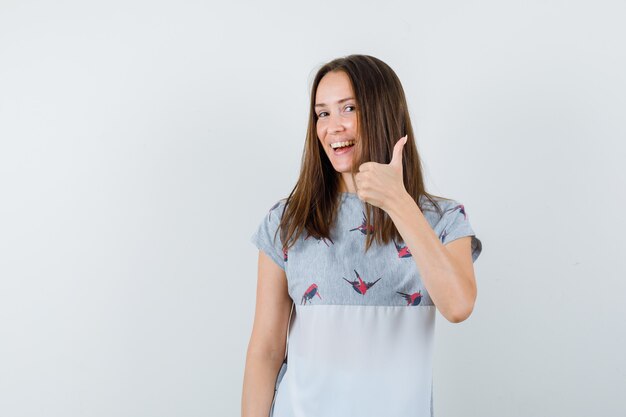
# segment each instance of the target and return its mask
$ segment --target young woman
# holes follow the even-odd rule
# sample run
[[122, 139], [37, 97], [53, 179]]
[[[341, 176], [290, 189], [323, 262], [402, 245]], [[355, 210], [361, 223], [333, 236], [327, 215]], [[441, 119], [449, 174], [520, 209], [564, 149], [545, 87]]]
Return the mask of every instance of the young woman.
[[388, 65], [373, 56], [352, 55], [331, 61], [319, 68], [312, 86], [309, 121], [300, 176], [289, 196], [276, 202], [262, 220], [251, 240], [259, 249], [256, 313], [247, 355], [242, 398], [242, 417], [310, 417], [351, 416], [368, 417], [433, 416], [432, 360], [436, 309], [452, 324], [465, 320], [472, 312], [477, 293], [473, 265], [483, 248], [472, 229], [464, 206], [457, 201], [427, 193], [404, 92], [398, 77]]

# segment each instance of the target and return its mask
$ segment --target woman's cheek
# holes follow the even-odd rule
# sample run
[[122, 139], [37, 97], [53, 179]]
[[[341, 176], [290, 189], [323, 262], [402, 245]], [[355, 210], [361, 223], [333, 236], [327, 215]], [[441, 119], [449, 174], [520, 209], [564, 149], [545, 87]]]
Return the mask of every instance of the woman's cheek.
[[317, 136], [323, 146], [324, 144], [324, 142], [325, 134], [323, 129], [318, 128], [317, 131]]

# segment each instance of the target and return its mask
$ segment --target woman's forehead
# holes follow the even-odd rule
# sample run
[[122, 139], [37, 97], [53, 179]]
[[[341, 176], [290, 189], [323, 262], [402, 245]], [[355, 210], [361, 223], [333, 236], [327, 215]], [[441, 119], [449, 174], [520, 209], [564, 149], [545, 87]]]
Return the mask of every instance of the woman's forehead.
[[316, 92], [316, 105], [328, 105], [349, 99], [354, 97], [350, 80], [345, 72], [341, 71], [329, 72], [321, 79]]

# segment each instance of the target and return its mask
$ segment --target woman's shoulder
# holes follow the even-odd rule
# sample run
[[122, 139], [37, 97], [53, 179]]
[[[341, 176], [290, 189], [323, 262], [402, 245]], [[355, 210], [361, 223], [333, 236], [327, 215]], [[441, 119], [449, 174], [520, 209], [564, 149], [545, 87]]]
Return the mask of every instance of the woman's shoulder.
[[420, 203], [419, 205], [423, 212], [432, 212], [441, 214], [454, 207], [460, 203], [456, 200], [451, 198], [433, 195], [432, 194], [428, 196], [426, 195], [420, 195]]
[[270, 212], [275, 210], [278, 209], [284, 209], [287, 198], [285, 197], [283, 198], [281, 198], [274, 200], [274, 202], [270, 208], [269, 210]]

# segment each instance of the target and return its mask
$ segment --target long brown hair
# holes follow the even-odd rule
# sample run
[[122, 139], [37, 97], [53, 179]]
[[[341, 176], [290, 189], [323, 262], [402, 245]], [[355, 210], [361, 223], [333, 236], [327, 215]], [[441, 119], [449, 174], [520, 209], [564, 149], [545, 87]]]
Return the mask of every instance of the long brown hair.
[[[421, 211], [420, 196], [426, 197], [441, 215], [441, 210], [435, 199], [448, 199], [425, 192], [422, 165], [416, 146], [405, 95], [400, 80], [392, 69], [381, 60], [369, 55], [350, 55], [335, 59], [321, 66], [314, 77], [311, 89], [309, 117], [300, 173], [296, 184], [285, 201], [285, 208], [277, 231], [281, 229], [281, 239], [285, 250], [291, 247], [305, 230], [315, 238], [330, 238], [330, 231], [335, 221], [340, 200], [338, 189], [340, 173], [335, 171], [323, 148], [317, 135], [316, 126], [318, 117], [314, 107], [317, 89], [322, 77], [332, 71], [343, 71], [348, 75], [355, 95], [357, 119], [357, 142], [355, 146], [355, 159], [351, 169], [352, 181], [362, 163], [370, 161], [386, 164], [391, 161], [394, 145], [404, 134], [409, 135], [403, 149], [403, 180], [406, 191], [411, 195]], [[375, 238], [377, 243], [389, 243], [391, 237], [397, 242], [404, 241], [392, 221], [385, 211], [366, 202], [366, 225], [375, 224], [374, 234], [367, 234], [366, 252]]]

